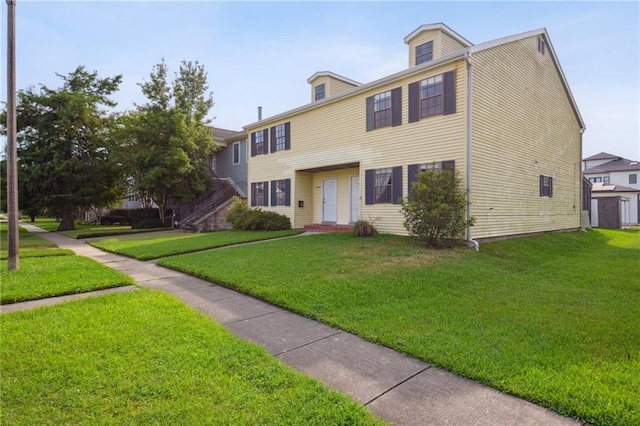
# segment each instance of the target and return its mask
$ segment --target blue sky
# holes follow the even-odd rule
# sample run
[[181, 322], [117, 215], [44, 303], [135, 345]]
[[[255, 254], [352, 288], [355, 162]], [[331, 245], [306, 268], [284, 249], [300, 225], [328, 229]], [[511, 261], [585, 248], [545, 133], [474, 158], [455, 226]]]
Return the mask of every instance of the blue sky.
[[[640, 24], [640, 3], [636, 2], [307, 2], [212, 2], [121, 1], [115, 2], [17, 0], [17, 89], [44, 84], [52, 88], [59, 87], [60, 81], [54, 73], [67, 74], [81, 64], [105, 77], [123, 74], [123, 84], [115, 98], [119, 110], [133, 109], [134, 103], [144, 103], [138, 84], [148, 78], [152, 66], [164, 58], [172, 75], [182, 60], [197, 60], [206, 67], [215, 104], [211, 112], [214, 126], [238, 130], [257, 119], [257, 105], [262, 106], [265, 118], [310, 102], [310, 90], [306, 79], [317, 71], [331, 71], [362, 83], [366, 83], [406, 68], [408, 51], [402, 39], [422, 24], [443, 22], [474, 44], [543, 27], [547, 29], [566, 77], [587, 127], [582, 146], [584, 156], [604, 151], [640, 160]], [[2, 1], [0, 32], [2, 38], [0, 98], [6, 101], [6, 3]]]

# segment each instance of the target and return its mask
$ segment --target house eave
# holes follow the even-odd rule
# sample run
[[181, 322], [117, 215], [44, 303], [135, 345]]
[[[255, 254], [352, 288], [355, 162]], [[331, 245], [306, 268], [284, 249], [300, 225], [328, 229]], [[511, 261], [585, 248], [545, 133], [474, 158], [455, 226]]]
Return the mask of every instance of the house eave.
[[412, 40], [421, 33], [425, 31], [439, 30], [443, 32], [453, 38], [464, 46], [467, 47], [473, 46], [473, 43], [466, 39], [443, 23], [435, 23], [429, 24], [422, 25], [405, 37], [404, 40], [405, 44], [409, 44], [411, 40]]
[[320, 71], [315, 73], [307, 79], [307, 83], [311, 84], [315, 80], [320, 77], [327, 76], [344, 82], [356, 86], [360, 86], [363, 84], [358, 82], [329, 71]]

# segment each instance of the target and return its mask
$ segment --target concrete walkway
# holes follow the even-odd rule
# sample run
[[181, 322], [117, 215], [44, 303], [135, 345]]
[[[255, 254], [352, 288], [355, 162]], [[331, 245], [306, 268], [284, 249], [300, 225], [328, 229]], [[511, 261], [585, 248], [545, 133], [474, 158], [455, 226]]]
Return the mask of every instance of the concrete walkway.
[[[393, 424], [413, 425], [582, 425], [577, 421], [557, 414], [533, 404], [498, 391], [383, 347], [366, 341], [356, 336], [308, 319], [264, 302], [182, 273], [158, 266], [153, 262], [145, 262], [105, 252], [82, 242], [57, 233], [50, 233], [28, 224], [20, 224], [24, 228], [80, 255], [92, 258], [112, 268], [130, 274], [140, 286], [167, 291], [222, 324], [235, 335], [263, 346], [273, 355], [294, 368], [318, 379], [326, 385], [347, 394], [370, 409], [374, 414]], [[39, 302], [38, 307], [53, 299]]]

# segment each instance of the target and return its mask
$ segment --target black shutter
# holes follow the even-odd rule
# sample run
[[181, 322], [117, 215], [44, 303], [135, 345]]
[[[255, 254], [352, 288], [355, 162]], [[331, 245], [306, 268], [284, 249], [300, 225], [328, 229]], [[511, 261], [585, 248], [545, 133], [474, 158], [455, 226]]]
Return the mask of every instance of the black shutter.
[[549, 197], [552, 197], [553, 195], [553, 178], [551, 177], [549, 177]]
[[276, 206], [277, 204], [276, 190], [277, 186], [277, 181], [271, 181], [271, 206]]
[[408, 122], [410, 123], [419, 121], [419, 106], [420, 102], [419, 95], [419, 82], [416, 82], [409, 84], [408, 115]]
[[256, 206], [256, 185], [255, 183], [251, 183], [251, 206], [254, 207]]
[[374, 98], [373, 96], [366, 98], [366, 131], [370, 131], [374, 129]]
[[374, 195], [375, 170], [365, 170], [365, 204], [368, 205], [375, 204]]
[[263, 153], [264, 155], [268, 154], [269, 140], [269, 129], [267, 128], [262, 131], [263, 133]]
[[276, 127], [274, 126], [275, 127], [271, 127], [270, 131], [271, 135], [270, 146], [270, 152], [272, 153], [276, 152]]
[[420, 170], [419, 168], [419, 164], [410, 164], [412, 165], [408, 165], [408, 191], [410, 195], [411, 193], [413, 183], [417, 181], [418, 180], [416, 175], [418, 174]]
[[268, 181], [264, 181], [266, 182], [263, 182], [264, 193], [263, 206], [268, 206], [268, 204], [269, 196], [268, 198], [269, 190], [268, 186], [269, 182]]
[[254, 131], [251, 135], [251, 157], [254, 157], [256, 154], [256, 135]]
[[443, 161], [442, 164], [442, 169], [444, 170], [448, 170], [455, 171], [455, 161], [453, 160], [449, 160], [451, 161]]
[[543, 196], [544, 194], [544, 176], [540, 175], [539, 178], [539, 186], [540, 196]]
[[286, 179], [285, 182], [285, 206], [290, 206], [291, 204], [291, 179]]
[[286, 122], [285, 125], [285, 149], [288, 150], [290, 149], [290, 122]]
[[444, 93], [443, 98], [443, 115], [451, 114], [456, 112], [455, 71], [450, 71], [443, 74], [443, 89]]
[[392, 107], [392, 126], [398, 126], [402, 124], [402, 91], [401, 87], [397, 87], [391, 91]]
[[398, 167], [393, 167], [392, 172], [392, 204], [400, 204], [402, 196], [402, 166], [396, 166]]

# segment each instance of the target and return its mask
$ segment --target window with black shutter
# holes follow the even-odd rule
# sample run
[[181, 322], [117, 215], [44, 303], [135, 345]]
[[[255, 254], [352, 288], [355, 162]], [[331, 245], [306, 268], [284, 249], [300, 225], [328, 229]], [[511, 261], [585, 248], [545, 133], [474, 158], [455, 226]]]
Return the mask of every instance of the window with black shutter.
[[377, 94], [366, 99], [366, 130], [368, 131], [383, 127], [394, 126], [398, 126], [402, 124], [402, 89], [400, 87]]
[[258, 155], [267, 154], [268, 152], [267, 148], [268, 138], [269, 133], [268, 129], [261, 130], [251, 133], [251, 157]]
[[448, 115], [456, 112], [455, 71], [451, 71], [437, 75], [415, 82], [409, 84], [409, 104], [408, 119], [409, 123], [416, 122], [423, 118], [426, 118], [437, 115]]
[[552, 177], [548, 176], [540, 175], [540, 196], [544, 196], [551, 197], [553, 196], [553, 181]]
[[370, 205], [372, 204], [387, 203], [399, 204], [402, 196], [402, 166], [397, 167], [365, 170], [365, 204]]
[[272, 126], [270, 130], [271, 134], [271, 138], [270, 151], [272, 153], [279, 151], [290, 149], [290, 122], [286, 122], [273, 127]]
[[281, 180], [271, 181], [271, 206], [290, 206], [290, 179], [283, 179]]

